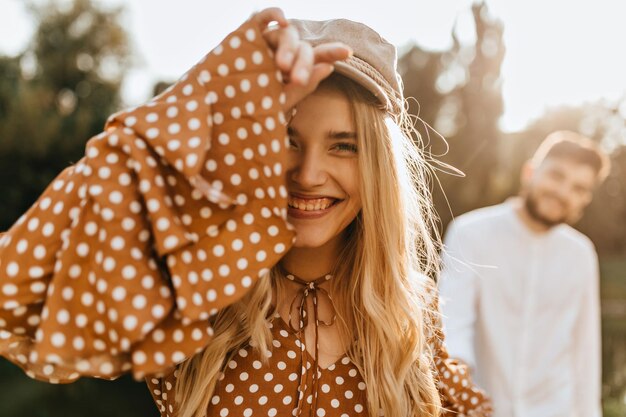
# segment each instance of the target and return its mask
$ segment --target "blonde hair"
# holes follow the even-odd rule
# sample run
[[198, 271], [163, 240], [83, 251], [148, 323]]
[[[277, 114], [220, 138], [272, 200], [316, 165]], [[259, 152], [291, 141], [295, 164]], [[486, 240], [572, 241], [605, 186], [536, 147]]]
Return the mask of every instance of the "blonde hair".
[[[426, 328], [424, 290], [420, 277], [437, 274], [438, 266], [435, 221], [427, 185], [425, 164], [411, 137], [401, 131], [410, 122], [403, 118], [393, 121], [376, 104], [375, 98], [359, 85], [339, 75], [332, 75], [317, 88], [339, 90], [351, 103], [357, 136], [362, 209], [350, 228], [340, 263], [333, 273], [342, 279], [332, 279], [331, 292], [336, 307], [340, 331], [350, 340], [356, 340], [347, 353], [366, 383], [369, 416], [378, 416], [380, 410], [387, 416], [435, 417], [439, 415], [440, 399], [433, 380], [432, 357], [425, 339]], [[223, 366], [232, 354], [249, 345], [260, 351], [263, 358], [271, 343], [271, 335], [266, 324], [270, 311], [272, 283], [280, 273], [275, 269], [267, 277], [261, 278], [243, 300], [224, 309], [214, 319], [215, 336], [206, 349], [185, 362], [180, 366], [176, 391], [176, 399], [181, 417], [200, 417], [204, 415]]]

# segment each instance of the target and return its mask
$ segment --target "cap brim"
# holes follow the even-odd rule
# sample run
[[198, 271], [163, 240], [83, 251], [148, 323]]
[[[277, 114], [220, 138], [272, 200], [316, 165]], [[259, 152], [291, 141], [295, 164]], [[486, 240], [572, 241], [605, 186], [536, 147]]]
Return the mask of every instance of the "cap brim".
[[374, 80], [359, 70], [352, 67], [346, 62], [338, 61], [334, 63], [335, 72], [352, 80], [364, 87], [374, 95], [385, 109], [392, 109], [393, 107], [390, 102], [386, 93]]

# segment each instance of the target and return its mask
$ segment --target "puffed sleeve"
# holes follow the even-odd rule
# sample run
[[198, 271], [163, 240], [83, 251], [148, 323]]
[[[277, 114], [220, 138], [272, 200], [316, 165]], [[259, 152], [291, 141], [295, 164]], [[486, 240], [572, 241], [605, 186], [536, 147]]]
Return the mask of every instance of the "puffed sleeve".
[[430, 278], [424, 278], [426, 304], [425, 315], [428, 345], [433, 357], [433, 370], [437, 387], [440, 393], [443, 409], [440, 417], [490, 417], [493, 412], [491, 402], [484, 391], [475, 385], [472, 380], [467, 366], [460, 361], [449, 357], [444, 341], [444, 336], [439, 309], [438, 292], [436, 285]]
[[165, 375], [179, 362], [204, 348], [213, 335], [207, 319], [218, 310], [240, 299], [292, 245], [293, 233], [286, 221], [287, 194], [283, 175], [286, 137], [281, 78], [258, 27], [248, 21], [229, 36], [168, 90], [145, 105], [113, 115], [106, 124], [105, 131], [87, 142], [85, 157], [59, 175], [36, 202], [0, 240], [0, 354], [22, 367], [31, 377], [52, 382], [69, 382], [83, 375], [111, 379], [129, 371], [137, 378]]

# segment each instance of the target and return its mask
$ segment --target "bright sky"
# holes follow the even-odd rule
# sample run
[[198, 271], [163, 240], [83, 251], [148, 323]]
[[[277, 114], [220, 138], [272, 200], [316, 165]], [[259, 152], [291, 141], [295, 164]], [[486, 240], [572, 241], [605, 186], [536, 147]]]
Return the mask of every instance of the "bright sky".
[[[392, 43], [401, 46], [412, 40], [429, 49], [443, 49], [450, 46], [450, 33], [456, 21], [461, 40], [467, 44], [473, 41], [470, 7], [472, 0], [317, 0], [188, 0], [164, 1], [142, 0], [98, 0], [104, 5], [125, 5], [127, 9], [125, 25], [132, 35], [137, 64], [124, 84], [123, 96], [127, 104], [134, 105], [146, 100], [155, 81], [176, 79], [254, 11], [270, 6], [281, 6], [288, 16], [312, 19], [344, 17], [363, 22], [373, 27]], [[512, 131], [522, 129], [530, 120], [541, 115], [547, 107], [563, 104], [578, 104], [603, 98], [615, 102], [626, 95], [626, 2], [619, 0], [487, 0], [491, 14], [502, 20], [505, 26], [504, 40], [507, 50], [503, 67], [505, 112], [501, 122], [503, 130]], [[0, 54], [15, 54], [23, 49], [33, 30], [33, 23], [26, 12], [22, 0], [0, 0]]]

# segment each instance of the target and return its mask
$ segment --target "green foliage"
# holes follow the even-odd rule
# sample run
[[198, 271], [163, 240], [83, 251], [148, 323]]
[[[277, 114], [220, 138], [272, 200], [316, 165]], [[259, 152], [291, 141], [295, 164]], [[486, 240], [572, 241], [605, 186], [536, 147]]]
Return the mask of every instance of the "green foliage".
[[160, 415], [148, 391], [146, 384], [142, 382], [136, 382], [128, 376], [123, 377], [113, 382], [93, 379], [81, 379], [74, 383], [65, 385], [55, 385], [32, 380], [25, 376], [21, 369], [0, 358], [0, 416], [7, 417], [156, 417]]
[[33, 202], [46, 186], [61, 170], [81, 157], [87, 140], [102, 129], [107, 117], [119, 107], [119, 89], [129, 62], [129, 45], [126, 32], [119, 22], [121, 10], [100, 10], [86, 0], [75, 0], [69, 8], [59, 9], [56, 1], [39, 6], [31, 5], [31, 10], [37, 18], [39, 25], [29, 48], [16, 58], [0, 58], [0, 154], [0, 177], [12, 180], [0, 182], [0, 194], [4, 197], [0, 214], [0, 229], [5, 229]]
[[[602, 278], [601, 287], [601, 298], [604, 300], [617, 300], [621, 301], [626, 299], [626, 279], [623, 278], [626, 276], [626, 259], [622, 258], [610, 258], [602, 260], [600, 266], [600, 270]], [[626, 320], [623, 324], [626, 331]], [[626, 300], [624, 305], [626, 306]]]
[[605, 415], [624, 416], [626, 409], [626, 352], [624, 348], [626, 344], [626, 322], [623, 318], [626, 314], [626, 272], [626, 259], [622, 258], [604, 259], [600, 265], [602, 279], [601, 283], [602, 307], [602, 338], [603, 391]]
[[622, 417], [626, 415], [626, 402], [622, 399], [613, 398], [608, 400], [603, 403], [603, 417]]

